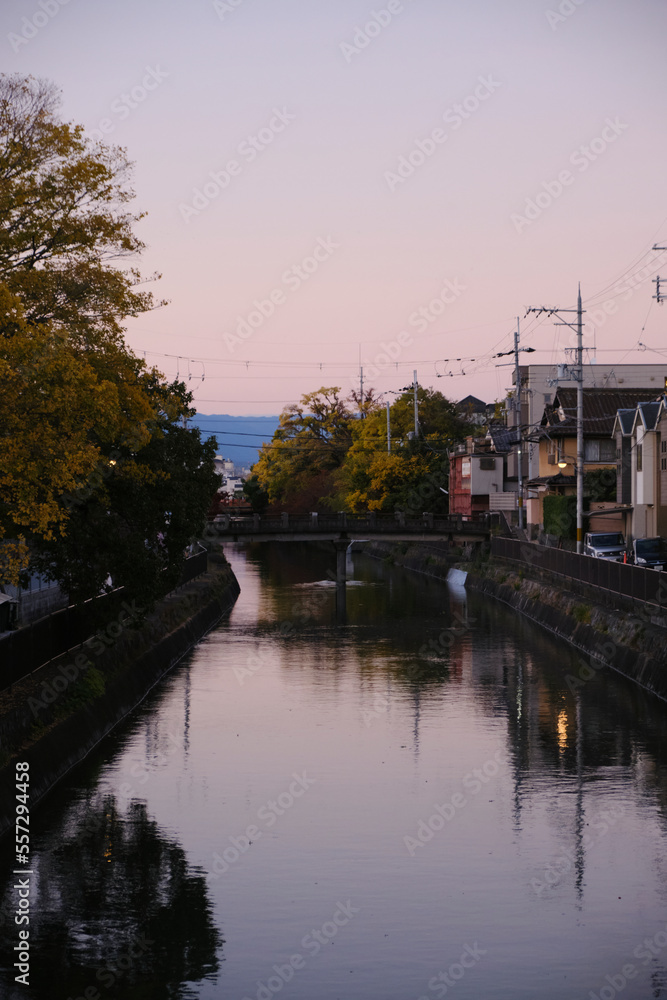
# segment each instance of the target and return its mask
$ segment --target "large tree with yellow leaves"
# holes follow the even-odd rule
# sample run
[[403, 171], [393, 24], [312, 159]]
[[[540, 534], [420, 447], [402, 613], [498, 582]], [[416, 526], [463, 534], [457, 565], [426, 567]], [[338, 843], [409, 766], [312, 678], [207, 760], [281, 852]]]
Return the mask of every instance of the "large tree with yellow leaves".
[[142, 278], [130, 262], [144, 248], [131, 229], [140, 216], [126, 209], [133, 195], [127, 184], [130, 166], [122, 150], [87, 141], [82, 128], [59, 120], [59, 91], [46, 82], [16, 75], [0, 77], [0, 383], [0, 582], [16, 582], [30, 564], [60, 579], [74, 598], [88, 597], [102, 589], [108, 576], [148, 600], [177, 576], [186, 543], [201, 530], [209, 500], [217, 485], [213, 464], [214, 444], [202, 445], [198, 431], [184, 428], [192, 399], [181, 383], [169, 384], [124, 345], [122, 321], [156, 306], [151, 293], [137, 289]]

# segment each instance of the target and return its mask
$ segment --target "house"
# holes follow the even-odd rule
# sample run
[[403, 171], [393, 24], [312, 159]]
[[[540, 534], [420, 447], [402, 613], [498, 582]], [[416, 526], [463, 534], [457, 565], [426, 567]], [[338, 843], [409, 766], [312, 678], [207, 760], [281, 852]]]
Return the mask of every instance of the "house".
[[494, 509], [491, 498], [497, 494], [502, 494], [504, 490], [505, 456], [494, 452], [492, 441], [470, 436], [449, 455], [450, 465], [449, 487], [450, 513], [465, 516], [470, 516]]
[[659, 399], [639, 402], [634, 408], [618, 409], [613, 428], [614, 444], [617, 456], [617, 503], [630, 505], [631, 514], [628, 529], [629, 539], [667, 535], [667, 397], [663, 394]]
[[[526, 479], [536, 478], [544, 474], [540, 469], [539, 429], [545, 408], [553, 403], [555, 394], [563, 388], [572, 389], [576, 394], [576, 384], [569, 369], [564, 365], [553, 364], [549, 365], [527, 365], [519, 367], [521, 390], [521, 406], [520, 417], [517, 409], [511, 409], [508, 413], [508, 426], [515, 426], [520, 421], [524, 429], [524, 435], [528, 440], [525, 447], [526, 465], [524, 473]], [[584, 387], [584, 397], [592, 390], [611, 389], [622, 391], [638, 389], [646, 390], [643, 400], [655, 398], [666, 388], [667, 363], [643, 364], [591, 364], [583, 365]], [[510, 457], [509, 476], [516, 476], [516, 471]], [[626, 404], [634, 409], [635, 402]]]
[[469, 422], [478, 426], [483, 426], [491, 419], [493, 419], [495, 412], [495, 404], [487, 404], [483, 401], [472, 395], [468, 395], [456, 404], [456, 410], [461, 417]]
[[[527, 481], [529, 491], [527, 505], [529, 524], [543, 524], [543, 499], [548, 493], [576, 494], [577, 388], [564, 387], [557, 390], [551, 403], [545, 406], [538, 434], [533, 435], [538, 457], [537, 474]], [[617, 479], [617, 441], [613, 435], [619, 410], [635, 412], [639, 403], [644, 404], [656, 390], [651, 386], [640, 388], [594, 388], [584, 390], [583, 398], [584, 473], [598, 469], [609, 469], [610, 483]]]

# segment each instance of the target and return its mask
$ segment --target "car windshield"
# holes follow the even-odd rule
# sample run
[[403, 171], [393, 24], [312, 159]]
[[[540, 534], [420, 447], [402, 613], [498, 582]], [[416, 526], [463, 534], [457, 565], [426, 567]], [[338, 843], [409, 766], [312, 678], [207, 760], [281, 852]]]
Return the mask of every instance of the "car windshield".
[[596, 548], [603, 547], [620, 545], [624, 545], [623, 537], [617, 533], [611, 533], [607, 534], [602, 534], [591, 537], [590, 544]]
[[661, 538], [639, 539], [635, 542], [637, 555], [645, 558], [651, 556], [659, 556], [661, 553]]

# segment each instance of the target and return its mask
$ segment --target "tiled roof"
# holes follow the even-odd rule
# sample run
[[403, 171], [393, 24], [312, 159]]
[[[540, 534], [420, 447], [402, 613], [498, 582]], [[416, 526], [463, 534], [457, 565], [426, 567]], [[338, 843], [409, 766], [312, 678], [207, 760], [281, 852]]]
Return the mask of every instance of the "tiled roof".
[[500, 425], [490, 425], [488, 431], [488, 435], [491, 439], [493, 447], [496, 453], [506, 453], [510, 452], [513, 445], [519, 443], [518, 428], [510, 428]]
[[554, 487], [563, 486], [575, 486], [577, 481], [575, 475], [565, 475], [561, 473], [549, 476], [541, 476], [531, 479], [527, 482], [526, 486], [546, 485]]
[[[584, 433], [589, 436], [594, 435], [603, 437], [611, 435], [618, 410], [632, 410], [633, 414], [639, 403], [650, 403], [662, 394], [657, 387], [650, 388], [612, 389], [597, 388], [584, 390], [583, 401]], [[559, 388], [551, 405], [546, 407], [542, 423], [553, 431], [558, 430], [561, 434], [576, 435], [577, 392], [576, 388]], [[563, 421], [560, 414], [561, 408], [565, 416]]]

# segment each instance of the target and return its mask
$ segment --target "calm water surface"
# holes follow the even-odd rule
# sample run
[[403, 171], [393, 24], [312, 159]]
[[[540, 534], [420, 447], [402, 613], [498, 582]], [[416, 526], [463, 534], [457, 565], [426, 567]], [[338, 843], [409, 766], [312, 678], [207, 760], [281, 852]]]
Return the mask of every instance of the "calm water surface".
[[667, 749], [664, 738], [667, 708], [611, 674], [573, 685], [582, 664], [565, 646], [502, 607], [358, 555], [344, 622], [335, 613], [335, 588], [327, 581], [334, 555], [311, 547], [268, 545], [228, 550], [243, 591], [229, 619], [210, 634], [124, 726], [64, 782], [34, 815], [31, 987], [15, 985], [6, 959], [15, 943], [13, 876], [4, 871], [2, 997], [155, 1000], [166, 998], [246, 1000], [416, 1000], [441, 998], [633, 1000], [667, 996]]

